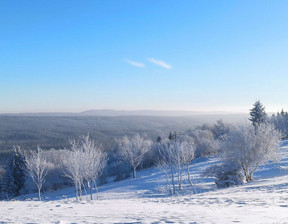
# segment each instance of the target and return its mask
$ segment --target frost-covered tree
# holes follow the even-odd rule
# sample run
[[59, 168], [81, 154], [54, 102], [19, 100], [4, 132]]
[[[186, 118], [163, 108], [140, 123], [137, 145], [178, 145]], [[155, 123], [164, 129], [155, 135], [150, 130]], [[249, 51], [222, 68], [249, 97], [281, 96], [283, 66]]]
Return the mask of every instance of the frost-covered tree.
[[5, 170], [6, 170], [2, 180], [2, 198], [10, 198], [19, 195], [19, 193], [21, 189], [24, 185], [26, 177], [26, 166], [25, 157], [20, 147], [19, 146], [15, 146], [11, 152], [11, 155]]
[[182, 172], [184, 167], [186, 167], [188, 175], [188, 180], [192, 186], [192, 182], [190, 174], [189, 167], [190, 162], [194, 159], [195, 146], [193, 141], [190, 137], [186, 136], [179, 136], [172, 140], [166, 138], [162, 138], [162, 141], [156, 143], [156, 147], [158, 150], [160, 155], [160, 159], [158, 163], [158, 167], [165, 171], [167, 183], [167, 188], [170, 188], [170, 179], [172, 184], [172, 188], [170, 191], [171, 194], [175, 194], [176, 191], [175, 186], [175, 171], [178, 181], [178, 189], [182, 191]]
[[277, 129], [283, 133], [283, 137], [286, 138], [288, 137], [288, 113], [286, 112], [282, 109], [280, 113], [278, 112], [275, 116], [274, 113], [270, 119], [270, 122], [275, 125], [276, 129]]
[[42, 152], [42, 150], [38, 145], [37, 150], [38, 151], [31, 151], [27, 153], [26, 154], [26, 160], [27, 168], [26, 168], [33, 181], [37, 187], [38, 191], [38, 196], [40, 202], [41, 200], [41, 192], [43, 185], [45, 181], [45, 178], [48, 172], [48, 164], [45, 159]]
[[230, 131], [233, 127], [231, 124], [225, 123], [224, 124], [223, 120], [217, 120], [216, 124], [214, 124], [214, 125], [211, 129], [212, 132], [215, 138], [215, 139], [219, 139]]
[[74, 139], [69, 141], [69, 149], [64, 151], [66, 152], [62, 154], [63, 158], [62, 159], [64, 176], [71, 180], [73, 183], [75, 187], [75, 194], [76, 200], [81, 199], [82, 195], [82, 187], [84, 180], [84, 173], [83, 168], [86, 161], [85, 160], [84, 156], [80, 147], [76, 140], [74, 140]]
[[268, 123], [260, 123], [256, 129], [251, 125], [238, 125], [234, 130], [230, 131], [223, 143], [221, 148], [224, 155], [224, 164], [236, 164], [240, 167], [246, 181], [253, 181], [253, 174], [259, 165], [263, 164], [268, 161], [277, 159], [277, 151], [279, 148], [281, 133], [272, 125]]
[[118, 143], [118, 149], [119, 147], [118, 153], [121, 159], [127, 162], [131, 167], [133, 171], [133, 178], [136, 178], [136, 170], [141, 164], [143, 160], [145, 155], [149, 150], [152, 144], [152, 142], [143, 138], [138, 134], [130, 138], [126, 136], [125, 136], [117, 141]]
[[175, 148], [173, 146], [172, 148], [171, 140], [163, 137], [161, 141], [156, 143], [155, 147], [158, 151], [160, 155], [160, 158], [157, 164], [157, 167], [162, 170], [163, 170], [166, 176], [166, 191], [171, 193], [170, 194], [175, 196], [176, 192], [175, 173], [177, 169], [176, 167], [175, 158], [175, 151], [174, 153]]
[[253, 107], [250, 111], [250, 117], [249, 119], [252, 123], [254, 127], [256, 127], [262, 123], [263, 123], [267, 121], [267, 115], [265, 111], [265, 108], [259, 100], [253, 104]]
[[214, 136], [211, 130], [205, 129], [204, 130], [200, 129], [194, 129], [190, 134], [194, 139], [196, 147], [196, 149], [195, 153], [198, 157], [205, 156], [209, 156], [215, 154], [217, 151], [218, 153], [219, 144], [218, 140], [215, 140]]
[[186, 138], [182, 139], [182, 144], [180, 144], [181, 151], [182, 155], [182, 159], [181, 163], [185, 166], [186, 166], [186, 168], [188, 176], [188, 180], [191, 186], [193, 185], [191, 177], [190, 172], [189, 166], [192, 160], [194, 159], [195, 155], [196, 146], [194, 142], [190, 137], [186, 136], [184, 137]]
[[81, 199], [82, 195], [82, 187], [86, 191], [85, 181], [87, 186], [90, 190], [90, 196], [91, 200], [93, 199], [92, 195], [93, 191], [92, 183], [97, 190], [96, 182], [98, 177], [102, 174], [104, 168], [107, 162], [107, 158], [106, 153], [103, 152], [100, 146], [96, 146], [96, 143], [88, 136], [83, 136], [78, 140], [73, 139], [69, 141], [70, 145], [69, 150], [66, 150], [65, 157], [62, 161], [64, 169], [64, 175], [68, 178], [74, 183], [76, 200]]
[[107, 160], [107, 154], [102, 150], [100, 146], [96, 146], [95, 142], [90, 139], [89, 135], [85, 136], [83, 136], [81, 140], [81, 146], [83, 150], [85, 162], [84, 167], [84, 178], [90, 191], [90, 197], [91, 201], [93, 199], [92, 192], [92, 184], [93, 184], [98, 194], [97, 186], [96, 182], [99, 176], [101, 176], [105, 166], [106, 166]]

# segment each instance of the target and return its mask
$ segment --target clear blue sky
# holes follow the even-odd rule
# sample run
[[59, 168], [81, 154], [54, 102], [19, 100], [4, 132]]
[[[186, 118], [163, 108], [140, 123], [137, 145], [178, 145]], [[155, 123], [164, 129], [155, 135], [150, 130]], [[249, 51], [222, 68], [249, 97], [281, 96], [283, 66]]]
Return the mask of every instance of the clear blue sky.
[[100, 0], [0, 0], [0, 113], [15, 112], [75, 112], [93, 109], [142, 109], [216, 111], [247, 111], [258, 98], [269, 112], [288, 108], [288, 1], [260, 0], [218, 1], [210, 0], [142, 0]]

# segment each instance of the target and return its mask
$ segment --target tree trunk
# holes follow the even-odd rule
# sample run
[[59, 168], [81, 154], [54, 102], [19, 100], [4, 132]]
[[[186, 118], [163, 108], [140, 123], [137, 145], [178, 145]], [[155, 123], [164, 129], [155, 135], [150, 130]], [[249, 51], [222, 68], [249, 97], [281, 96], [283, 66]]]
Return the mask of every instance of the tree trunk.
[[41, 200], [41, 189], [38, 185], [38, 196], [40, 202]]
[[78, 182], [78, 186], [79, 198], [80, 202], [82, 199], [82, 187], [81, 182]]
[[172, 181], [173, 191], [173, 195], [177, 194], [176, 193], [175, 185], [174, 176], [173, 170], [171, 167], [171, 173]]
[[88, 199], [87, 190], [86, 189], [84, 181], [83, 183], [82, 183], [85, 194], [86, 198], [87, 201]]
[[92, 187], [90, 185], [90, 200], [93, 200], [93, 196]]
[[96, 181], [92, 181], [94, 182], [94, 185], [96, 190], [97, 200], [99, 200], [99, 194], [97, 185]]
[[133, 168], [133, 177], [135, 180], [136, 176], [136, 168]]
[[179, 186], [178, 185], [179, 190], [182, 190], [182, 177], [181, 166], [179, 163], [177, 167], [178, 175], [178, 184]]
[[193, 182], [192, 182], [189, 168], [189, 164], [188, 162], [187, 167], [188, 180], [190, 184], [190, 186], [193, 186]]
[[74, 181], [75, 189], [75, 196], [77, 202], [78, 200], [78, 186], [77, 188], [78, 184], [75, 182]]

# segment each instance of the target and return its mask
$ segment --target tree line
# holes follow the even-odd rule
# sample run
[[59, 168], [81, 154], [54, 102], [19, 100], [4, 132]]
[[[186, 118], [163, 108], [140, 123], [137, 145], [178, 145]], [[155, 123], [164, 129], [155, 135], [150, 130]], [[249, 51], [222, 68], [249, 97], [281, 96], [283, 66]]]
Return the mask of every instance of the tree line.
[[189, 186], [193, 187], [190, 164], [196, 158], [221, 154], [219, 163], [207, 169], [202, 175], [214, 177], [217, 187], [225, 187], [242, 184], [253, 180], [253, 175], [259, 166], [266, 162], [277, 158], [280, 140], [283, 136], [283, 132], [277, 125], [276, 120], [288, 115], [282, 112], [269, 118], [265, 111], [265, 107], [258, 100], [250, 111], [250, 123], [243, 123], [235, 125], [227, 124], [220, 120], [212, 126], [204, 125], [181, 133], [171, 132], [158, 137], [153, 141], [137, 134], [131, 137], [126, 136], [116, 139], [117, 145], [110, 153], [106, 152], [103, 147], [87, 135], [69, 140], [68, 147], [61, 150], [42, 150], [40, 146], [35, 150], [23, 150], [18, 146], [13, 148], [6, 170], [1, 172], [1, 199], [10, 199], [22, 193], [27, 180], [34, 183], [37, 189], [39, 200], [42, 200], [41, 194], [44, 184], [52, 180], [60, 179], [64, 185], [68, 183], [73, 184], [75, 189], [75, 198], [80, 201], [84, 195], [92, 201], [94, 192], [98, 192], [98, 185], [105, 177], [119, 175], [119, 179], [127, 177], [132, 173], [133, 178], [137, 178], [137, 170], [148, 167], [154, 166], [162, 170], [166, 178], [166, 192], [171, 195], [175, 195], [183, 189], [183, 177], [185, 171], [188, 177]]

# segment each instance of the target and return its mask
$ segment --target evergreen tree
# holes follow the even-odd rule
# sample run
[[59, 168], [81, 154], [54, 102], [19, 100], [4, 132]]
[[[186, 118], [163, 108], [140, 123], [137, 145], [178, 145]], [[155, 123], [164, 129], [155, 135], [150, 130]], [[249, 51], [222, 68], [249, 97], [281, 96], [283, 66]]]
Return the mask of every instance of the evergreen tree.
[[172, 135], [172, 132], [170, 132], [168, 138], [170, 140], [175, 140], [177, 136], [176, 132], [175, 131]]
[[252, 123], [254, 127], [256, 127], [263, 123], [267, 121], [267, 115], [265, 111], [265, 107], [263, 106], [259, 100], [253, 104], [253, 107], [250, 111], [250, 117], [249, 119]]
[[14, 147], [11, 153], [11, 156], [7, 165], [5, 174], [4, 175], [2, 183], [2, 198], [6, 199], [11, 197], [18, 196], [21, 189], [24, 186], [26, 174], [26, 164], [24, 156], [20, 148], [21, 147]]

